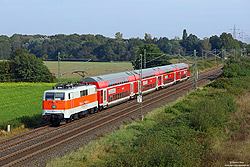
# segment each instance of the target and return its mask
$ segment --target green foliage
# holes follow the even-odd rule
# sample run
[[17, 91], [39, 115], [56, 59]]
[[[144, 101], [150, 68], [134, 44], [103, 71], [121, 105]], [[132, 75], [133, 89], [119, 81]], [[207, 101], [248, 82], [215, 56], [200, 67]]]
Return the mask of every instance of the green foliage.
[[63, 59], [74, 60], [79, 59], [84, 60], [90, 59], [93, 61], [135, 61], [139, 47], [146, 44], [153, 44], [159, 48], [163, 53], [172, 55], [181, 53], [182, 56], [189, 55], [195, 48], [197, 51], [197, 55], [201, 57], [202, 49], [208, 50], [213, 49], [230, 49], [245, 48], [247, 45], [239, 41], [232, 39], [231, 34], [223, 33], [219, 36], [213, 36], [209, 38], [200, 39], [196, 36], [192, 34], [188, 35], [186, 30], [184, 30], [182, 39], [177, 37], [170, 40], [165, 37], [156, 38], [147, 33], [145, 33], [144, 39], [137, 38], [123, 39], [123, 35], [120, 31], [115, 34], [115, 38], [109, 38], [102, 35], [93, 35], [89, 34], [85, 35], [73, 34], [67, 35], [61, 34], [49, 36], [39, 35], [27, 35], [15, 34], [10, 37], [4, 36], [0, 36], [0, 59], [8, 59], [13, 52], [17, 49], [24, 49], [29, 50], [29, 52], [36, 55], [36, 57], [48, 60], [57, 60], [58, 53], [59, 51]]
[[184, 29], [183, 32], [182, 40], [185, 41], [186, 40], [188, 35], [186, 29]]
[[0, 61], [0, 82], [3, 82], [10, 81], [13, 76], [12, 72], [11, 74], [10, 62], [8, 61]]
[[[147, 63], [146, 64], [146, 68], [149, 68], [157, 66], [172, 64], [169, 62], [170, 58], [169, 56], [163, 55], [164, 53], [160, 51], [160, 49], [154, 45], [152, 44], [146, 44], [140, 47], [137, 53], [137, 57], [136, 57], [135, 61], [132, 61], [132, 66], [133, 64], [134, 69], [140, 69], [141, 57], [140, 55], [142, 55], [142, 67], [144, 70], [144, 62], [149, 62]], [[144, 53], [146, 53], [146, 56], [144, 56]]]
[[22, 49], [17, 49], [12, 55], [11, 59], [10, 57], [11, 72], [15, 73], [14, 74], [14, 78], [12, 78], [16, 81], [35, 82], [53, 82], [55, 78], [44, 64], [42, 60], [37, 58], [36, 57], [35, 55], [31, 54], [27, 51]]
[[250, 44], [248, 44], [246, 48], [247, 50], [248, 55], [250, 52]]
[[245, 58], [241, 58], [236, 60], [235, 59], [231, 59], [228, 61], [227, 62], [223, 69], [223, 71], [222, 76], [225, 77], [229, 78], [238, 77], [250, 76], [250, 60]]
[[221, 128], [225, 125], [227, 118], [227, 113], [231, 113], [236, 111], [235, 102], [233, 96], [227, 93], [223, 92], [213, 92], [213, 94], [209, 94], [205, 97], [199, 100], [196, 100], [192, 105], [192, 109], [193, 111], [191, 112], [192, 124], [191, 124], [196, 130], [200, 130], [206, 132], [208, 132], [212, 129], [217, 128]]
[[23, 124], [27, 127], [33, 126], [38, 124], [41, 123], [42, 102], [43, 94], [44, 91], [50, 89], [55, 84], [47, 83], [0, 83], [0, 95], [1, 93], [0, 100], [0, 128], [6, 131], [6, 127], [9, 123], [10, 124], [12, 128], [17, 127]]
[[0, 37], [0, 60], [4, 60], [5, 58], [5, 60], [9, 58], [11, 51], [11, 46], [8, 36], [2, 35]]
[[241, 94], [246, 90], [250, 90], [250, 84], [249, 86], [250, 80], [250, 60], [246, 58], [241, 58], [236, 60], [234, 59], [228, 60], [223, 69], [223, 71], [221, 77], [215, 81], [207, 85], [208, 88], [210, 86], [216, 88], [225, 89], [229, 92], [235, 95], [237, 95]]
[[180, 127], [178, 126], [165, 126], [161, 124], [156, 124], [153, 128], [149, 129], [135, 140], [134, 144], [129, 147], [127, 151], [117, 155], [102, 165], [100, 166], [163, 166], [199, 166], [200, 158], [203, 150], [201, 146], [195, 142], [198, 140], [198, 134], [194, 131], [185, 126]]

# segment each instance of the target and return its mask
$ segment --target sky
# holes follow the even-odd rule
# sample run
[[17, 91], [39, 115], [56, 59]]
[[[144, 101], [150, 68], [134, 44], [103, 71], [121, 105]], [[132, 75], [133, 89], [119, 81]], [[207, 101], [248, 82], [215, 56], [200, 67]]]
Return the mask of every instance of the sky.
[[232, 33], [234, 25], [236, 26], [237, 37], [239, 38], [239, 33], [244, 34], [244, 38], [249, 40], [250, 30], [250, 0], [159, 0], [71, 0], [0, 0], [0, 35], [6, 35], [10, 36], [16, 33], [29, 35], [40, 34], [44, 35], [67, 34], [100, 34], [109, 37], [114, 37], [116, 32], [121, 32], [124, 38], [144, 38], [145, 33], [151, 34], [152, 37], [165, 37], [172, 39], [176, 36], [181, 38], [183, 30], [186, 29], [188, 34], [193, 34], [197, 36], [201, 39], [205, 37], [210, 37], [214, 35], [219, 35], [223, 32]]

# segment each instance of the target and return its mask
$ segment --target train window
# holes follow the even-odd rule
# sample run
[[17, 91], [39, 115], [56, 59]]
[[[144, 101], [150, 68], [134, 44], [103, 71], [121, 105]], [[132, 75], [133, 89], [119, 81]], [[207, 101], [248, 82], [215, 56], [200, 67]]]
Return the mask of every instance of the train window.
[[114, 100], [112, 98], [112, 94], [110, 97], [111, 101]]
[[65, 98], [65, 94], [63, 93], [46, 93], [45, 101], [46, 100], [64, 100]]
[[108, 100], [110, 103], [110, 97], [109, 95]]
[[120, 98], [119, 94], [120, 95], [118, 92], [118, 99]]
[[117, 94], [115, 94], [115, 99], [117, 99]]
[[72, 98], [70, 96], [70, 92], [68, 95], [68, 99]]
[[80, 97], [87, 96], [88, 95], [88, 91], [86, 90], [82, 90], [84, 91], [80, 91]]
[[53, 100], [64, 100], [64, 93], [55, 93], [55, 99]]
[[84, 95], [87, 96], [88, 94], [88, 90], [85, 90], [85, 91]]
[[45, 97], [46, 102], [48, 100], [54, 100], [54, 93], [46, 93], [46, 99]]
[[103, 96], [103, 90], [101, 90], [101, 96]]

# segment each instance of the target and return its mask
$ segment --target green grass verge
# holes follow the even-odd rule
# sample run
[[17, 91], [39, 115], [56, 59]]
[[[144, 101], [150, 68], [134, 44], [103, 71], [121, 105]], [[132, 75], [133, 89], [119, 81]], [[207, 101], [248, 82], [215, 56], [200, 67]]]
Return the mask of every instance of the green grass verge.
[[43, 92], [46, 90], [51, 89], [52, 85], [56, 85], [53, 83], [0, 83], [0, 129], [5, 130], [7, 125], [10, 124], [12, 128], [18, 127], [19, 126], [23, 124], [27, 127], [29, 127], [35, 125], [37, 121], [41, 123], [42, 105]]

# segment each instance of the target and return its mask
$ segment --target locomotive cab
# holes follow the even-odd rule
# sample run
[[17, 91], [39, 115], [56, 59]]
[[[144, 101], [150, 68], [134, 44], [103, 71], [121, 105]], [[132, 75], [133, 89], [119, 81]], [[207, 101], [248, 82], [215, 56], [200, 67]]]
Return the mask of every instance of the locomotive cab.
[[42, 113], [43, 119], [46, 123], [48, 121], [53, 125], [59, 125], [61, 121], [69, 122], [80, 117], [88, 114], [98, 110], [97, 91], [96, 86], [92, 85], [84, 85], [86, 86], [66, 87], [58, 87], [55, 89], [45, 91], [43, 97], [43, 109]]
[[64, 116], [66, 105], [65, 92], [63, 92], [56, 90], [50, 90], [44, 92], [43, 103], [43, 113], [42, 113], [44, 122], [45, 121], [48, 121], [52, 123], [53, 124], [60, 124], [61, 120], [65, 117]]

